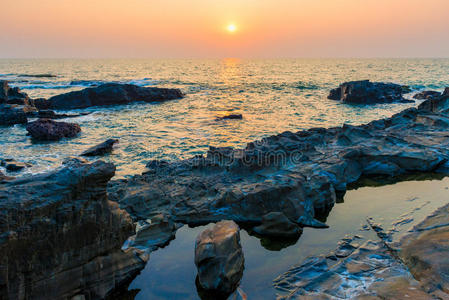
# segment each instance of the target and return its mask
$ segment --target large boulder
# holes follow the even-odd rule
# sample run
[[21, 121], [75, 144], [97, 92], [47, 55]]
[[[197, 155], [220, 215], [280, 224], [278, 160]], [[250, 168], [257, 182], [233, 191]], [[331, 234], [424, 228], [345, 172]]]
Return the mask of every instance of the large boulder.
[[80, 155], [83, 156], [98, 156], [103, 155], [112, 151], [113, 147], [114, 144], [118, 142], [118, 140], [116, 139], [108, 139], [108, 140], [90, 148], [85, 151]]
[[124, 241], [134, 233], [134, 225], [128, 214], [119, 208], [117, 204], [108, 200], [106, 189], [107, 183], [116, 170], [113, 164], [98, 161], [91, 164], [73, 162], [60, 169], [51, 172], [3, 182], [0, 186], [0, 299], [103, 299], [115, 288], [128, 282], [144, 267], [147, 257], [135, 249], [121, 250]]
[[39, 120], [32, 122], [27, 125], [26, 129], [33, 138], [38, 140], [53, 141], [59, 140], [65, 137], [68, 138], [76, 136], [81, 130], [80, 126], [76, 123], [58, 122], [48, 119], [39, 119]]
[[337, 88], [331, 90], [328, 99], [337, 100], [341, 101], [345, 103], [366, 104], [401, 102], [413, 102], [413, 101], [404, 99], [402, 95], [404, 90], [404, 87], [400, 85], [391, 83], [371, 82], [368, 80], [358, 81], [346, 82], [342, 84]]
[[7, 81], [1, 80], [0, 81], [0, 103], [16, 104], [23, 105], [28, 105], [29, 103], [29, 98], [27, 94], [23, 92], [22, 93], [18, 87], [12, 88], [9, 85]]
[[10, 126], [16, 124], [26, 124], [28, 121], [26, 114], [22, 108], [14, 106], [14, 105], [3, 104], [2, 106], [0, 103], [0, 126]]
[[167, 100], [178, 99], [183, 97], [182, 92], [178, 89], [161, 88], [151, 87], [142, 87], [130, 84], [108, 83], [96, 87], [92, 87], [55, 96], [52, 97], [47, 100], [39, 99], [34, 99], [34, 105], [40, 109], [69, 109], [84, 108], [94, 106], [114, 105], [121, 104], [126, 104], [137, 101], [154, 102], [159, 102]]
[[243, 274], [244, 266], [244, 258], [240, 240], [239, 228], [237, 224], [232, 221], [220, 221], [210, 229], [206, 229], [197, 237], [195, 245], [195, 264], [198, 269], [198, 281], [202, 288], [209, 291], [215, 291], [219, 293], [228, 294], [232, 293], [238, 286]]

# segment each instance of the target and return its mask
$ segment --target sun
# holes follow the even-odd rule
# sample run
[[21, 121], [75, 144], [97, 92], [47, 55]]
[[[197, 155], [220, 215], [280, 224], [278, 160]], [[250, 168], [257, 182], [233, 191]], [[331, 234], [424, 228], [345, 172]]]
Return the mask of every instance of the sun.
[[231, 33], [234, 33], [237, 29], [236, 25], [232, 23], [227, 26], [227, 31]]

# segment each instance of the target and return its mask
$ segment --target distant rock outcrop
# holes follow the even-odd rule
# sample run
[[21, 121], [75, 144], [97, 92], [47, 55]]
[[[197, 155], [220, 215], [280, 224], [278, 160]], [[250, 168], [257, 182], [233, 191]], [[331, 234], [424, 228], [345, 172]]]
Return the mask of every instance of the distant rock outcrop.
[[108, 201], [106, 190], [107, 181], [114, 175], [115, 169], [113, 164], [98, 161], [91, 164], [86, 164], [74, 162], [60, 169], [45, 174], [41, 174], [14, 180], [0, 182], [0, 299], [103, 299], [115, 288], [130, 281], [143, 268], [148, 257], [135, 249], [121, 250], [121, 246], [128, 237], [134, 233], [134, 226], [128, 214], [115, 203]]
[[206, 229], [197, 237], [195, 245], [195, 264], [198, 269], [198, 280], [202, 288], [206, 290], [219, 292], [225, 294], [230, 294], [236, 289], [242, 277], [244, 268], [244, 258], [240, 240], [239, 228], [237, 224], [232, 221], [221, 221], [210, 229]]
[[399, 102], [403, 103], [414, 102], [413, 100], [403, 99], [404, 87], [400, 85], [391, 83], [371, 82], [368, 80], [363, 80], [359, 81], [346, 82], [342, 84], [337, 88], [331, 90], [328, 99], [337, 100], [341, 101], [345, 103], [364, 104], [388, 103]]
[[34, 99], [34, 105], [39, 109], [70, 109], [85, 108], [93, 106], [115, 105], [120, 104], [126, 104], [137, 101], [154, 102], [159, 102], [169, 100], [182, 98], [184, 95], [179, 89], [175, 89], [151, 87], [142, 87], [130, 84], [108, 83], [95, 87], [87, 88], [80, 91], [75, 91], [51, 97], [47, 100], [41, 99]]
[[60, 140], [65, 137], [68, 138], [76, 136], [81, 130], [80, 126], [76, 123], [58, 122], [48, 119], [39, 119], [39, 120], [32, 122], [27, 125], [26, 129], [33, 138], [37, 140], [52, 141]]

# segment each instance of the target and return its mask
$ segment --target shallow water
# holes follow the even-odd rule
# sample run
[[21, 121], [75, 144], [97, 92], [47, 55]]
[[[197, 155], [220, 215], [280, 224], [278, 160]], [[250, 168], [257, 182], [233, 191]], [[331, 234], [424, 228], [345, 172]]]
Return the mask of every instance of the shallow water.
[[[448, 202], [449, 177], [441, 180], [410, 181], [378, 187], [366, 187], [355, 190], [348, 191], [344, 198], [344, 202], [336, 204], [327, 219], [328, 229], [305, 228], [303, 233], [297, 242], [278, 251], [269, 250], [263, 247], [260, 240], [243, 230], [241, 232], [241, 241], [245, 258], [245, 268], [243, 277], [240, 287], [247, 295], [249, 299], [274, 299], [279, 292], [272, 287], [272, 280], [307, 257], [313, 255], [326, 254], [337, 247], [337, 243], [346, 236], [360, 235], [364, 239], [378, 239], [373, 231], [362, 229], [367, 224], [367, 218], [371, 217], [375, 223], [381, 224], [385, 231], [395, 228], [393, 235], [393, 241], [397, 241], [409, 230], [432, 212]], [[196, 236], [208, 226], [192, 228], [185, 226], [178, 230], [176, 237], [169, 245], [150, 254], [150, 260], [146, 267], [138, 277], [131, 283], [129, 290], [140, 290], [134, 299], [138, 300], [157, 299], [199, 299], [195, 286], [196, 270], [194, 263], [194, 244]]]
[[[410, 60], [400, 59], [391, 60], [381, 59], [339, 59], [251, 60], [226, 59], [222, 60], [0, 60], [0, 79], [11, 80], [11, 85], [20, 87], [32, 97], [46, 97], [82, 88], [102, 82], [128, 82], [145, 86], [178, 87], [186, 93], [186, 98], [159, 104], [136, 103], [128, 105], [77, 110], [93, 112], [89, 115], [67, 121], [80, 123], [82, 132], [78, 137], [55, 143], [32, 143], [23, 125], [0, 129], [0, 158], [12, 158], [31, 163], [33, 167], [24, 172], [40, 172], [59, 165], [64, 157], [78, 154], [89, 147], [110, 138], [118, 138], [120, 142], [113, 154], [105, 158], [115, 163], [119, 177], [140, 173], [148, 160], [155, 159], [179, 159], [205, 153], [209, 145], [243, 147], [247, 142], [287, 130], [296, 131], [313, 127], [330, 127], [344, 124], [357, 124], [392, 115], [414, 104], [391, 104], [370, 106], [350, 106], [326, 99], [329, 90], [344, 81], [366, 79], [395, 82], [409, 85], [416, 89], [428, 88], [441, 90], [449, 81], [449, 59]], [[215, 117], [230, 113], [243, 113], [244, 120], [215, 121]], [[22, 76], [47, 73], [56, 75], [50, 78]]]

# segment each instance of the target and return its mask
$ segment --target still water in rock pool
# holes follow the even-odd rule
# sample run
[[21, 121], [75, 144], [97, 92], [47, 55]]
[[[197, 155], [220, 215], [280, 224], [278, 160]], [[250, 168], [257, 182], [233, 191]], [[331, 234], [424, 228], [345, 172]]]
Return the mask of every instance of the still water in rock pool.
[[[247, 231], [241, 229], [241, 241], [245, 258], [245, 268], [243, 277], [240, 287], [247, 295], [249, 299], [274, 299], [277, 294], [286, 294], [273, 288], [273, 280], [293, 266], [300, 263], [307, 257], [313, 255], [326, 254], [337, 247], [338, 242], [344, 237], [358, 235], [364, 240], [379, 240], [372, 230], [366, 228], [368, 218], [382, 226], [386, 232], [392, 232], [393, 241], [397, 241], [409, 230], [432, 212], [448, 202], [449, 178], [421, 181], [413, 180], [376, 187], [365, 187], [348, 191], [344, 198], [344, 202], [335, 204], [326, 221], [330, 228], [324, 229], [305, 228], [303, 233], [297, 241], [279, 250], [280, 245], [249, 235]], [[196, 236], [203, 230], [212, 224], [191, 228], [184, 226], [177, 231], [175, 240], [171, 241], [169, 245], [150, 254], [150, 259], [146, 267], [136, 279], [129, 285], [129, 293], [132, 299], [140, 300], [153, 299], [200, 299], [195, 286], [196, 270], [194, 263], [194, 246]], [[121, 296], [116, 299], [125, 299]]]

